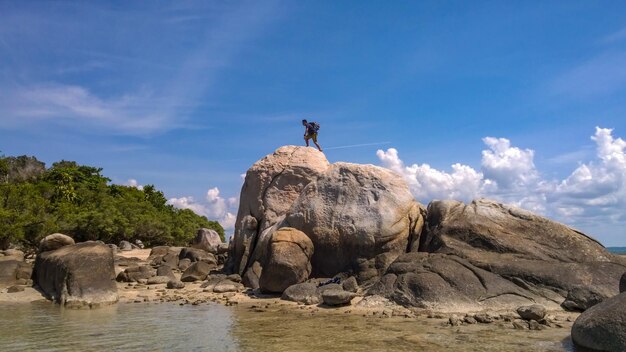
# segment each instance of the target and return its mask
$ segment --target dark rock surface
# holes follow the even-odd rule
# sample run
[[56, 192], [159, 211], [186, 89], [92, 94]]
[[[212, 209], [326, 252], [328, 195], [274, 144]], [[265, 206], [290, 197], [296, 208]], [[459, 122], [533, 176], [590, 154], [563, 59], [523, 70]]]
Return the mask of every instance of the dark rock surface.
[[108, 246], [92, 242], [84, 242], [78, 244], [64, 246], [56, 250], [40, 253], [36, 259], [33, 277], [36, 285], [41, 289], [44, 294], [54, 301], [67, 306], [80, 307], [92, 307], [114, 303], [118, 301], [117, 287], [115, 281], [114, 261], [113, 254]]
[[626, 293], [620, 293], [619, 295], [609, 298], [585, 311], [576, 319], [571, 332], [572, 339], [577, 346], [597, 351], [626, 351]]
[[547, 312], [545, 306], [534, 304], [536, 305], [524, 306], [518, 307], [516, 311], [522, 319], [527, 320], [533, 320], [537, 321], [542, 320], [545, 316]]
[[189, 259], [193, 264], [193, 262], [202, 261], [212, 265], [216, 265], [217, 261], [214, 255], [202, 249], [187, 247], [181, 249], [179, 256], [179, 260], [185, 259]]

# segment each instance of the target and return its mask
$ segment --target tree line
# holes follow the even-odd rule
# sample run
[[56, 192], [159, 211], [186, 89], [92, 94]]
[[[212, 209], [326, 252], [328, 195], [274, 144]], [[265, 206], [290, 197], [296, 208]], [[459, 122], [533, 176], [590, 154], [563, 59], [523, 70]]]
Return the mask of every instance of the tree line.
[[187, 245], [200, 227], [216, 230], [224, 241], [224, 230], [219, 223], [198, 215], [188, 209], [178, 209], [168, 204], [164, 194], [152, 185], [147, 185], [140, 189], [134, 187], [112, 184], [110, 179], [101, 175], [102, 169], [64, 160], [54, 163], [49, 168], [42, 162], [31, 156], [6, 157], [0, 154], [0, 249], [6, 249], [11, 243], [27, 249], [36, 247], [41, 239], [51, 233], [59, 232], [72, 236], [76, 241], [97, 240], [116, 244], [123, 240], [141, 240], [146, 246], [167, 245]]

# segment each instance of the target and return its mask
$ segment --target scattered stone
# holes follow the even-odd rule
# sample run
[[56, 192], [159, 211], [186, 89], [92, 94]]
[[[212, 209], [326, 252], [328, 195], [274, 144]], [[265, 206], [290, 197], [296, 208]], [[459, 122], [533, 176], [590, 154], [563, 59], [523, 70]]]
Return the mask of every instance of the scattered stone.
[[167, 276], [155, 276], [153, 277], [152, 277], [147, 280], [147, 284], [150, 285], [161, 284], [165, 284], [174, 278]]
[[322, 291], [322, 299], [324, 304], [331, 306], [337, 306], [350, 304], [351, 300], [357, 295], [355, 293], [337, 289], [333, 289], [329, 290]]
[[532, 330], [542, 330], [546, 328], [545, 326], [540, 324], [535, 320], [530, 320], [528, 321], [529, 325], [529, 329]]
[[156, 273], [157, 276], [163, 276], [168, 277], [171, 279], [175, 279], [175, 276], [173, 272], [171, 267], [167, 265], [163, 265], [159, 267], [158, 266]]
[[293, 285], [284, 290], [281, 299], [301, 303], [308, 305], [317, 304], [320, 302], [320, 296], [318, 292], [317, 284], [307, 282]]
[[476, 324], [477, 322], [477, 321], [474, 317], [470, 315], [466, 315], [463, 320], [465, 323], [470, 324]]
[[7, 293], [12, 293], [21, 292], [25, 290], [25, 286], [18, 285], [14, 285], [7, 288]]
[[541, 305], [536, 304], [528, 306], [521, 306], [517, 308], [517, 312], [523, 320], [533, 320], [537, 321], [543, 319], [545, 316], [547, 311], [545, 307]]
[[185, 271], [191, 264], [191, 260], [187, 258], [183, 258], [185, 259], [179, 260], [178, 269], [182, 271]]
[[185, 283], [181, 281], [177, 280], [171, 280], [167, 282], [167, 286], [165, 286], [169, 289], [181, 289], [185, 287]]
[[146, 280], [151, 277], [156, 276], [157, 272], [156, 270], [148, 266], [132, 266], [127, 268], [123, 271], [118, 274], [115, 281], [122, 282], [138, 282], [141, 280]]
[[491, 323], [494, 321], [493, 317], [486, 313], [479, 313], [474, 315], [474, 319], [479, 323], [486, 324]]
[[121, 240], [118, 246], [118, 249], [121, 251], [131, 251], [133, 248], [130, 242], [125, 240]]
[[181, 249], [179, 256], [179, 260], [185, 259], [185, 258], [189, 259], [192, 263], [195, 262], [202, 261], [213, 265], [217, 265], [217, 261], [214, 255], [204, 250], [196, 248], [188, 247]]
[[186, 282], [201, 281], [206, 279], [211, 269], [215, 268], [215, 265], [211, 265], [203, 261], [198, 261], [191, 264], [183, 273], [181, 277], [181, 281]]
[[344, 280], [343, 279], [342, 286], [345, 291], [356, 293], [358, 291], [359, 287], [356, 278], [352, 276], [348, 278]]
[[463, 320], [456, 315], [450, 315], [448, 323], [452, 326], [458, 326], [462, 324]]
[[529, 322], [525, 320], [517, 319], [512, 322], [514, 328], [520, 330], [528, 330], [529, 328]]

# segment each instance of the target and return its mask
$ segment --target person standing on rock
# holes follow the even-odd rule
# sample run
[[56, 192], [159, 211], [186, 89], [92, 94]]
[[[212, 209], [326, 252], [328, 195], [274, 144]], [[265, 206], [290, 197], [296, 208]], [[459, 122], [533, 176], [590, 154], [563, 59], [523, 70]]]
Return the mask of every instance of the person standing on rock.
[[314, 122], [309, 122], [305, 119], [302, 119], [302, 125], [306, 127], [305, 128], [304, 139], [306, 143], [306, 146], [309, 147], [309, 139], [312, 139], [314, 143], [320, 152], [322, 152], [322, 150], [320, 146], [317, 142], [317, 135], [320, 127], [318, 123]]

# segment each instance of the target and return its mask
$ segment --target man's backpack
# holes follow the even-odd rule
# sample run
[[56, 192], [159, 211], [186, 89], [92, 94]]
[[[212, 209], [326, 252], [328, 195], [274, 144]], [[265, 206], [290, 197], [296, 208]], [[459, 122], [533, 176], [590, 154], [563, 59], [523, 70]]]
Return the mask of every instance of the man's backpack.
[[319, 131], [320, 127], [319, 123], [315, 122], [311, 122], [311, 124], [316, 134]]

